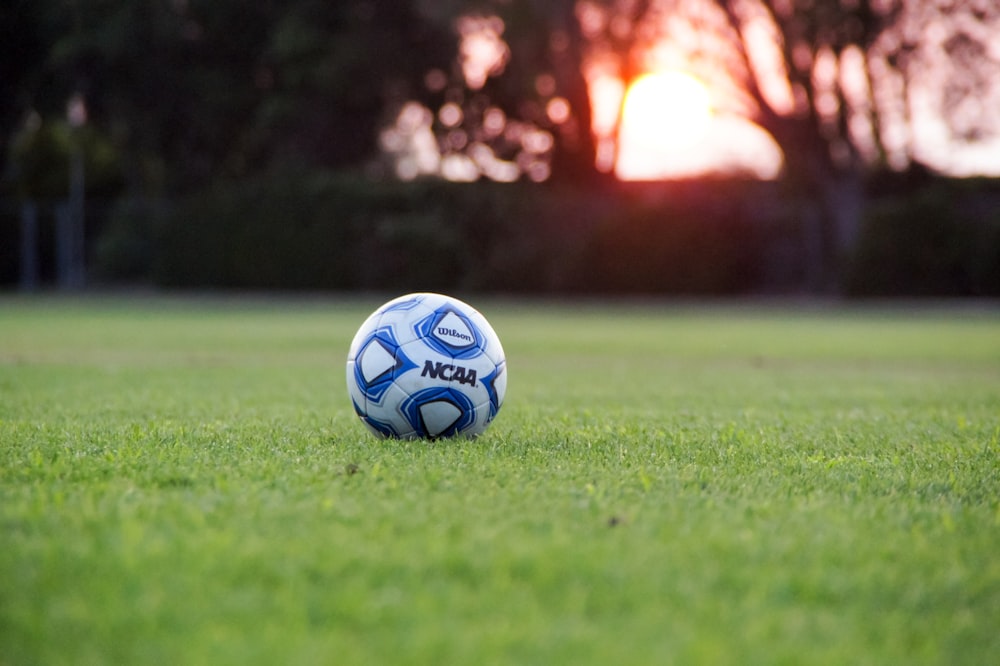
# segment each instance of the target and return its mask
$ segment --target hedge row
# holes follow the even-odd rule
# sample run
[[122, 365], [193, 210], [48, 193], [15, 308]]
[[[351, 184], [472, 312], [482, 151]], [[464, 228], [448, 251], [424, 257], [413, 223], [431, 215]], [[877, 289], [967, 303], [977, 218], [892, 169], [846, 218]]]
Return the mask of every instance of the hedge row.
[[157, 212], [147, 209], [123, 210], [104, 235], [97, 261], [105, 278], [149, 279], [164, 287], [199, 287], [338, 290], [461, 290], [507, 292], [629, 292], [715, 294], [752, 290], [759, 257], [759, 233], [740, 203], [747, 193], [726, 197], [692, 186], [676, 186], [669, 200], [650, 201], [644, 191], [566, 192], [525, 184], [481, 184], [472, 186], [435, 181], [380, 183], [340, 177], [313, 176], [262, 183], [242, 183], [219, 188]]
[[[315, 173], [305, 176], [216, 185], [197, 196], [167, 204], [125, 203], [104, 216], [88, 214], [91, 277], [93, 282], [141, 283], [173, 288], [206, 288], [412, 291], [416, 290], [565, 293], [628, 293], [720, 295], [803, 290], [810, 275], [807, 234], [774, 184], [732, 181], [670, 184], [619, 184], [589, 191], [522, 184], [455, 184], [431, 180], [408, 183], [374, 182], [345, 176]], [[844, 293], [856, 296], [1000, 296], [1000, 181], [937, 181], [869, 194], [867, 214], [855, 254], [845, 260], [841, 284]], [[17, 275], [18, 221], [10, 207], [0, 213], [0, 282], [14, 283]], [[42, 271], [51, 270], [51, 258], [43, 257]], [[45, 248], [51, 246], [51, 232], [41, 238]]]
[[848, 295], [889, 297], [1000, 296], [1000, 181], [951, 181], [923, 189], [918, 192], [879, 199], [869, 206], [859, 242], [845, 277], [845, 291]]

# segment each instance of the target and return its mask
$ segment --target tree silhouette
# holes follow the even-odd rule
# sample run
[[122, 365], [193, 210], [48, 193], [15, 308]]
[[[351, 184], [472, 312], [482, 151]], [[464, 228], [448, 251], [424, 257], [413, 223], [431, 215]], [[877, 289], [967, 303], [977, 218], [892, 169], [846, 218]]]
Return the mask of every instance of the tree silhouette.
[[[722, 111], [745, 116], [769, 133], [784, 152], [783, 178], [790, 199], [798, 202], [814, 289], [836, 289], [842, 261], [857, 239], [863, 206], [863, 177], [868, 171], [921, 165], [925, 158], [915, 136], [914, 91], [937, 95], [936, 110], [954, 140], [971, 142], [998, 130], [991, 112], [1000, 101], [1000, 59], [990, 45], [1000, 27], [1000, 8], [990, 3], [905, 3], [895, 0], [648, 0], [621, 3], [612, 0], [582, 0], [576, 5], [599, 18], [592, 21], [587, 48], [614, 62], [621, 79], [630, 83], [648, 67], [642, 56], [665, 44], [681, 56], [675, 66], [687, 69], [724, 94], [731, 107]], [[940, 77], [940, 93], [924, 82], [930, 69], [948, 68], [950, 75]]]

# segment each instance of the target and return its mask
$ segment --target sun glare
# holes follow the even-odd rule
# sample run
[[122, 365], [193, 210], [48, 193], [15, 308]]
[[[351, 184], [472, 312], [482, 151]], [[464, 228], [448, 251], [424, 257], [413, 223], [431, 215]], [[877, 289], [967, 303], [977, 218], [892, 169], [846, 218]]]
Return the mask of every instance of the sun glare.
[[660, 175], [666, 165], [678, 165], [704, 137], [712, 120], [712, 111], [709, 93], [705, 85], [693, 76], [682, 72], [662, 72], [644, 75], [630, 85], [625, 95], [622, 109], [616, 174], [623, 179], [655, 178]]

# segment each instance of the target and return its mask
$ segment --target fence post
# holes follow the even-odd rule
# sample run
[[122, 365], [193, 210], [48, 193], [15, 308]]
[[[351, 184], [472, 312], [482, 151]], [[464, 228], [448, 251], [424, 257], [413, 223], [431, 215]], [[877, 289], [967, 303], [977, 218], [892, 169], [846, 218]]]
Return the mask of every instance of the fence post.
[[82, 288], [85, 284], [85, 182], [83, 152], [82, 147], [78, 146], [74, 151], [71, 162], [71, 171], [70, 196], [68, 204], [69, 211], [69, 239], [70, 245], [69, 284], [71, 288]]
[[21, 211], [20, 275], [19, 286], [22, 291], [28, 292], [37, 290], [39, 283], [38, 233], [38, 213], [36, 204], [32, 201], [27, 201], [22, 204]]
[[61, 203], [55, 206], [55, 246], [56, 280], [57, 287], [62, 290], [67, 290], [73, 287], [73, 250], [75, 244], [73, 238], [73, 216], [71, 206], [67, 203]]

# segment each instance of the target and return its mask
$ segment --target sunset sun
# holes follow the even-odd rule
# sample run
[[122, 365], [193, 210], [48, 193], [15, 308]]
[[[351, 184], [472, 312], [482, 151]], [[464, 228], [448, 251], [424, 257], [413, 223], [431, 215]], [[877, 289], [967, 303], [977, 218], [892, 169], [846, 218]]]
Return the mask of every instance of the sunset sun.
[[693, 76], [682, 72], [673, 71], [643, 75], [627, 88], [622, 106], [616, 174], [622, 179], [641, 179], [656, 176], [662, 165], [676, 163], [684, 158], [704, 137], [712, 120], [712, 112], [709, 93], [705, 85]]

